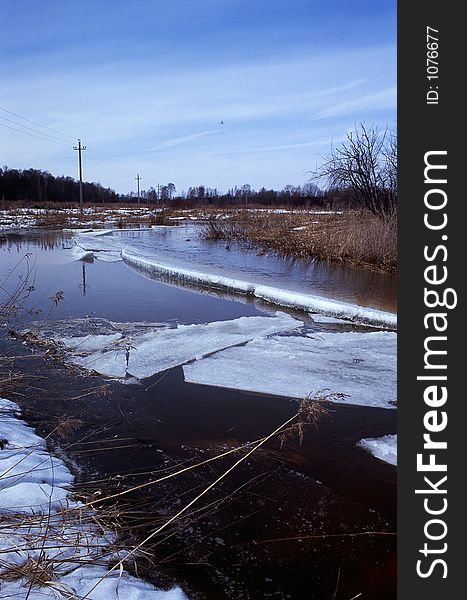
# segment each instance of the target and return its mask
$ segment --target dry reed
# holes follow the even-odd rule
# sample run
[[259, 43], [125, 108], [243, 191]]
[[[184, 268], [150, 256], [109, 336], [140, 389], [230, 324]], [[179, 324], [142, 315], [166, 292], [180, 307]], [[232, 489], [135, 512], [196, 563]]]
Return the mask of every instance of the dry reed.
[[344, 263], [391, 273], [397, 270], [397, 217], [379, 218], [366, 211], [350, 211], [340, 214], [331, 213], [326, 215], [307, 212], [272, 213], [259, 213], [252, 211], [233, 214], [231, 219], [209, 219], [204, 228], [203, 237], [209, 240], [234, 240], [248, 243], [262, 251], [274, 252], [287, 257], [292, 257], [304, 260], [317, 260]]

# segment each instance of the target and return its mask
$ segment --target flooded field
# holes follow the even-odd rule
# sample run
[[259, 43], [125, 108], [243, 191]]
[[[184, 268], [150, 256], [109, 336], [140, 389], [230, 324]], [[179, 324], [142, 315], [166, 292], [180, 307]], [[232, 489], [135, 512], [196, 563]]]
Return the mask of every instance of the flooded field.
[[[299, 399], [308, 393], [346, 393], [343, 397], [327, 404], [317, 423], [270, 441], [245, 460], [147, 546], [150, 556], [141, 555], [139, 570], [158, 585], [180, 584], [191, 599], [260, 598], [322, 599], [395, 598], [395, 540], [396, 468], [359, 447], [360, 440], [396, 434], [395, 388], [391, 388], [395, 334], [349, 320], [358, 314], [391, 322], [395, 306], [395, 282], [390, 277], [336, 266], [301, 263], [255, 253], [236, 246], [202, 241], [196, 224], [117, 232], [104, 235], [43, 232], [1, 236], [1, 279], [12, 289], [28, 260], [33, 289], [12, 325], [17, 332], [27, 328], [60, 344], [61, 361], [36, 351], [17, 336], [2, 336], [4, 354], [13, 358], [15, 368], [42, 378], [40, 384], [28, 383], [17, 399], [28, 421], [47, 434], [58, 417], [65, 414], [80, 421], [81, 426], [57, 443], [78, 476], [78, 491], [106, 496], [239, 448], [243, 449], [160, 483], [145, 486], [117, 499], [122, 512], [122, 534], [134, 545], [185, 506], [244, 455], [249, 444], [268, 435], [297, 412]], [[303, 379], [317, 385], [303, 393], [298, 372], [295, 392], [285, 393], [296, 362], [303, 361]], [[303, 298], [322, 299], [325, 310], [315, 316], [303, 308]], [[269, 295], [248, 293], [238, 284], [277, 290]], [[298, 295], [300, 302], [281, 303], [285, 292]], [[140, 260], [139, 267], [121, 259], [121, 251]], [[143, 322], [144, 332], [127, 329]], [[187, 272], [202, 274], [202, 278], [187, 277]]]

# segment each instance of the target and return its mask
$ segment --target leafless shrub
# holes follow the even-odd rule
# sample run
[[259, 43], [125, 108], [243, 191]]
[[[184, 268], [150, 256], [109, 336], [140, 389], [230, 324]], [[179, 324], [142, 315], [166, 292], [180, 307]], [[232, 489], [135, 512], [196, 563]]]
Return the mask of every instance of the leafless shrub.
[[318, 395], [305, 398], [300, 401], [297, 413], [297, 421], [284, 430], [280, 432], [279, 437], [281, 449], [287, 440], [291, 440], [298, 439], [299, 444], [302, 444], [306, 430], [311, 426], [317, 427], [320, 420], [329, 413], [328, 404], [338, 395], [334, 394], [325, 394], [321, 391]]
[[397, 144], [395, 132], [379, 131], [377, 127], [368, 127], [362, 123], [347, 134], [347, 140], [339, 146], [332, 148], [329, 156], [313, 175], [315, 179], [326, 180], [329, 188], [347, 188], [353, 191], [355, 199], [359, 206], [364, 207], [376, 216], [384, 217], [395, 214], [397, 209]]
[[204, 227], [203, 232], [203, 238], [207, 240], [212, 240], [231, 239], [233, 236], [233, 232], [232, 223], [228, 223], [219, 220], [214, 217], [210, 217]]

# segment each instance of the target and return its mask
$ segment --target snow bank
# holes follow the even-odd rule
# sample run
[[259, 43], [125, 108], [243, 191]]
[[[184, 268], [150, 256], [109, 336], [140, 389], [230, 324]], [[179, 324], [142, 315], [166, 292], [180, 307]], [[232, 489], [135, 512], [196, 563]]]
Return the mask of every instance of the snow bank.
[[155, 259], [137, 255], [128, 248], [124, 248], [121, 253], [123, 260], [130, 265], [147, 272], [164, 274], [176, 281], [194, 283], [204, 287], [208, 286], [217, 289], [249, 295], [268, 302], [291, 308], [303, 310], [309, 312], [318, 312], [328, 316], [337, 317], [391, 329], [395, 329], [397, 325], [397, 314], [360, 306], [345, 302], [264, 285], [256, 283], [192, 269], [181, 266], [165, 264]]
[[38, 436], [25, 423], [14, 416], [14, 411], [19, 409], [16, 404], [0, 398], [0, 437], [9, 443], [0, 451], [0, 513], [8, 512], [13, 510], [25, 514], [42, 513], [48, 510], [58, 510], [67, 504], [66, 499], [68, 495], [67, 486], [72, 483], [73, 478], [63, 462], [51, 456], [47, 451], [44, 440]]
[[[2, 597], [35, 600], [66, 598], [81, 598], [90, 593], [88, 600], [187, 600], [179, 587], [168, 591], [158, 590], [149, 584], [118, 570], [108, 575], [108, 565], [119, 560], [123, 555], [114, 549], [109, 551], [109, 544], [115, 544], [114, 534], [99, 529], [97, 523], [98, 511], [87, 508], [70, 498], [69, 488], [74, 479], [63, 462], [48, 453], [44, 440], [38, 436], [18, 417], [19, 407], [11, 401], [0, 399], [0, 434], [3, 446], [0, 450], [0, 580], [0, 593]], [[30, 587], [28, 578], [16, 578], [17, 569], [31, 570], [36, 568], [37, 560], [50, 570], [50, 579], [41, 586]]]
[[397, 435], [388, 435], [378, 438], [369, 438], [363, 439], [357, 444], [360, 446], [370, 452], [371, 454], [379, 459], [389, 463], [393, 465], [397, 465]]
[[256, 339], [242, 347], [231, 348], [184, 366], [185, 381], [194, 383], [297, 398], [302, 398], [322, 390], [346, 395], [335, 400], [342, 403], [387, 408], [393, 408], [396, 397], [396, 334], [391, 332], [351, 333], [320, 333], [312, 337], [284, 336]]
[[136, 329], [118, 334], [61, 337], [56, 333], [51, 332], [52, 339], [63, 344], [72, 351], [69, 356], [70, 361], [86, 368], [94, 370], [106, 376], [121, 378], [130, 375], [142, 379], [165, 370], [239, 344], [243, 344], [259, 336], [263, 337], [282, 332], [290, 331], [302, 327], [303, 323], [283, 313], [277, 313], [272, 317], [241, 317], [233, 320], [191, 325], [180, 325], [175, 329], [148, 327], [141, 333]]

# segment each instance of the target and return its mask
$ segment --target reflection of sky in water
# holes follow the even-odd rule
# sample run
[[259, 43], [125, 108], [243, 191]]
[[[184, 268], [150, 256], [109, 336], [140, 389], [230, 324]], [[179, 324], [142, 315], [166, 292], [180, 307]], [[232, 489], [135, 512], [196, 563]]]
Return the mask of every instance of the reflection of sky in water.
[[[0, 237], [1, 278], [28, 252], [32, 253], [31, 262], [34, 266], [35, 297], [43, 296], [46, 304], [57, 290], [64, 290], [66, 300], [53, 310], [54, 317], [93, 315], [118, 320], [175, 320], [186, 323], [230, 319], [243, 315], [258, 314], [258, 310], [244, 298], [234, 302], [220, 299], [211, 294], [202, 295], [149, 280], [120, 263], [107, 263], [97, 260], [88, 264], [72, 261], [70, 249], [74, 244], [74, 237], [68, 233], [45, 231], [17, 234], [5, 234]], [[130, 246], [139, 253], [155, 257], [166, 263], [187, 265], [198, 270], [220, 273], [281, 288], [329, 297], [386, 310], [395, 310], [395, 278], [376, 273], [323, 263], [308, 263], [258, 253], [228, 242], [206, 242], [200, 238], [200, 227], [191, 224], [167, 228], [161, 227], [151, 231], [115, 231], [112, 237], [118, 247]], [[19, 273], [8, 281], [12, 285]]]
[[200, 226], [192, 225], [165, 228], [161, 227], [153, 231], [116, 233], [113, 237], [122, 236], [122, 245], [127, 244], [142, 253], [159, 258], [162, 262], [179, 264], [200, 270], [219, 273], [236, 278], [249, 280], [287, 289], [339, 299], [387, 310], [395, 310], [396, 300], [396, 291], [395, 278], [379, 273], [328, 263], [314, 263], [263, 254], [253, 250], [240, 249], [237, 244], [223, 241], [207, 242], [200, 238]]
[[[22, 315], [26, 319], [44, 318], [52, 307], [49, 318], [56, 319], [70, 317], [97, 316], [119, 321], [174, 321], [182, 323], [193, 323], [231, 319], [260, 313], [252, 303], [223, 300], [211, 294], [202, 294], [163, 284], [143, 277], [122, 263], [106, 263], [96, 260], [90, 263], [71, 260], [71, 238], [61, 235], [53, 235], [47, 231], [44, 235], [2, 236], [0, 247], [0, 283], [11, 273], [4, 287], [10, 292], [24, 279], [26, 272], [25, 254], [31, 253], [29, 261], [31, 271], [28, 284], [35, 288], [26, 301], [26, 308], [42, 308], [40, 315]], [[56, 307], [51, 298], [61, 289], [64, 293], [64, 299]], [[0, 304], [4, 302], [6, 294], [0, 289]]]

